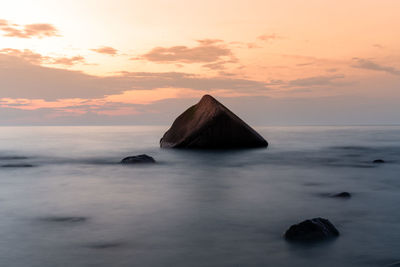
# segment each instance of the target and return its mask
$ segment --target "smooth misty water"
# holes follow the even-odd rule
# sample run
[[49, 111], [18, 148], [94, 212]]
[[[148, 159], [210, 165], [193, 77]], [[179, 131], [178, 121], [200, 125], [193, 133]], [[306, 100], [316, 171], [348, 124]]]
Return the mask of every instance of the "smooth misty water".
[[[268, 149], [215, 152], [204, 151], [162, 150], [158, 148], [158, 141], [166, 127], [0, 127], [0, 165], [15, 164], [33, 164], [31, 168], [0, 168], [0, 266], [33, 266], [38, 267], [71, 266], [299, 266], [386, 266], [400, 261], [400, 127], [269, 127], [257, 129], [271, 143]], [[330, 219], [341, 232], [341, 236], [333, 241], [311, 245], [291, 244], [282, 239], [282, 234], [290, 225], [306, 219], [320, 216]], [[123, 157], [143, 153], [153, 156], [159, 163], [151, 166], [123, 166], [116, 163]], [[329, 198], [327, 194], [336, 193], [349, 190], [354, 196], [350, 199]], [[383, 158], [388, 162], [382, 165], [370, 164], [376, 158]]]

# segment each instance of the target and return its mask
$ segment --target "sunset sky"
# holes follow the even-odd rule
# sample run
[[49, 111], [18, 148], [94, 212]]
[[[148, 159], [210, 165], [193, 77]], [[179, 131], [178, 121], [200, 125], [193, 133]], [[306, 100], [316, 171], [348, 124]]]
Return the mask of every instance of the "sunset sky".
[[84, 0], [55, 1], [51, 0], [15, 0], [4, 2], [0, 10], [0, 125], [168, 124], [182, 111], [206, 93], [213, 95], [250, 123], [256, 125], [314, 124], [400, 124], [400, 0], [339, 0], [335, 1], [315, 0], [218, 0], [188, 1], [168, 0]]

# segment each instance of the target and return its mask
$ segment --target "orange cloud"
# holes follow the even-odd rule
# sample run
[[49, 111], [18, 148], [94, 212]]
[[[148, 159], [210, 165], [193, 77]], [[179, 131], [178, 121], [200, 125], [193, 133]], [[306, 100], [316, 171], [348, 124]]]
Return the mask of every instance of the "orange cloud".
[[201, 40], [198, 40], [199, 45], [195, 47], [180, 46], [166, 47], [156, 47], [146, 53], [137, 58], [132, 59], [141, 59], [153, 62], [160, 63], [209, 63], [218, 61], [223, 59], [227, 57], [232, 59], [233, 55], [231, 50], [225, 45], [221, 44], [222, 40], [205, 39]]
[[21, 50], [9, 48], [3, 48], [5, 49], [0, 49], [0, 54], [5, 54], [15, 56], [23, 59], [24, 60], [33, 64], [41, 64], [49, 59], [48, 57], [45, 57], [38, 53], [36, 53], [28, 49]]
[[200, 39], [196, 41], [202, 45], [213, 45], [217, 43], [223, 43], [224, 41], [220, 39]]
[[2, 31], [6, 34], [3, 35], [7, 37], [27, 38], [31, 38], [35, 37], [40, 38], [47, 37], [58, 36], [58, 31], [53, 25], [45, 23], [40, 23], [23, 25], [11, 24], [5, 20], [0, 20], [0, 31]]
[[74, 57], [67, 58], [69, 57], [56, 58], [50, 63], [53, 64], [57, 64], [70, 66], [74, 65], [78, 63], [85, 63], [85, 61], [84, 57], [80, 56], [74, 56]]
[[95, 49], [91, 49], [91, 51], [98, 52], [96, 53], [111, 55], [113, 56], [117, 54], [118, 50], [114, 49], [116, 48], [105, 46]]

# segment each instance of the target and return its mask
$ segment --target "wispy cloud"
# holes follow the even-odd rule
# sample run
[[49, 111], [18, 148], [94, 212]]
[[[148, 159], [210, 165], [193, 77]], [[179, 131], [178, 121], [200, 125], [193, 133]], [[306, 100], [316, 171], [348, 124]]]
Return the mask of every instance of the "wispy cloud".
[[102, 46], [104, 47], [100, 47], [95, 49], [92, 49], [90, 50], [101, 54], [105, 54], [113, 56], [117, 54], [118, 52], [118, 50], [112, 47], [106, 46]]
[[273, 34], [264, 34], [257, 37], [258, 40], [267, 42], [272, 40], [281, 39], [282, 37], [275, 33], [271, 33]]
[[266, 43], [270, 43], [275, 40], [282, 39], [284, 38], [275, 33], [269, 33], [271, 34], [266, 34], [260, 35], [253, 41], [249, 42], [245, 42], [237, 41], [229, 42], [229, 44], [233, 45], [238, 48], [247, 49], [254, 49], [263, 48]]
[[2, 19], [0, 22], [0, 31], [2, 31], [4, 36], [8, 37], [27, 38], [31, 38], [35, 37], [40, 38], [56, 36], [59, 36], [58, 31], [52, 24], [44, 23], [39, 23], [22, 25], [14, 24], [9, 23], [7, 20]]
[[54, 57], [44, 56], [38, 53], [36, 53], [28, 49], [21, 50], [9, 48], [3, 48], [5, 49], [0, 49], [0, 54], [3, 54], [15, 56], [20, 58], [30, 63], [39, 65], [42, 64], [54, 64], [67, 66], [71, 66], [80, 63], [80, 64], [84, 64], [86, 63], [85, 58], [81, 56], [65, 57]]
[[206, 64], [202, 65], [202, 67], [214, 70], [219, 70], [221, 71], [226, 69], [226, 65], [231, 63], [233, 64], [238, 62], [239, 61], [235, 58], [231, 58], [233, 59], [226, 60], [222, 60], [211, 63]]
[[354, 58], [355, 63], [351, 66], [355, 68], [364, 69], [378, 71], [385, 72], [393, 75], [397, 75], [400, 76], [400, 69], [394, 68], [396, 67], [382, 65], [375, 62], [373, 60], [360, 58]]
[[386, 48], [382, 45], [377, 43], [372, 45], [372, 46], [376, 48], [382, 49]]
[[344, 78], [346, 76], [342, 75], [332, 75], [330, 76], [316, 76], [292, 80], [288, 82], [288, 86], [302, 87], [313, 86], [324, 86], [333, 84], [333, 81]]

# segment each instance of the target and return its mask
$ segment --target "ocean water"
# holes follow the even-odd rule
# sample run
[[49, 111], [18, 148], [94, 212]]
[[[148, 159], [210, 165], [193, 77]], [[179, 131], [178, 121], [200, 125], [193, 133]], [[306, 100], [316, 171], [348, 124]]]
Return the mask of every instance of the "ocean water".
[[[44, 267], [67, 266], [261, 266], [400, 266], [400, 127], [265, 127], [256, 129], [271, 143], [267, 149], [220, 151], [194, 151], [159, 149], [158, 140], [168, 127], [128, 127], [0, 127], [0, 172], [0, 266], [21, 266]], [[283, 233], [291, 225], [313, 217], [327, 217], [342, 233], [337, 239], [315, 244], [292, 244], [283, 239]], [[153, 165], [124, 166], [117, 163], [124, 157], [143, 153], [153, 156], [158, 162]], [[349, 199], [337, 199], [328, 195], [348, 190], [353, 196]], [[373, 159], [385, 159], [385, 164], [372, 164]], [[34, 167], [15, 167], [19, 164], [31, 165]]]

